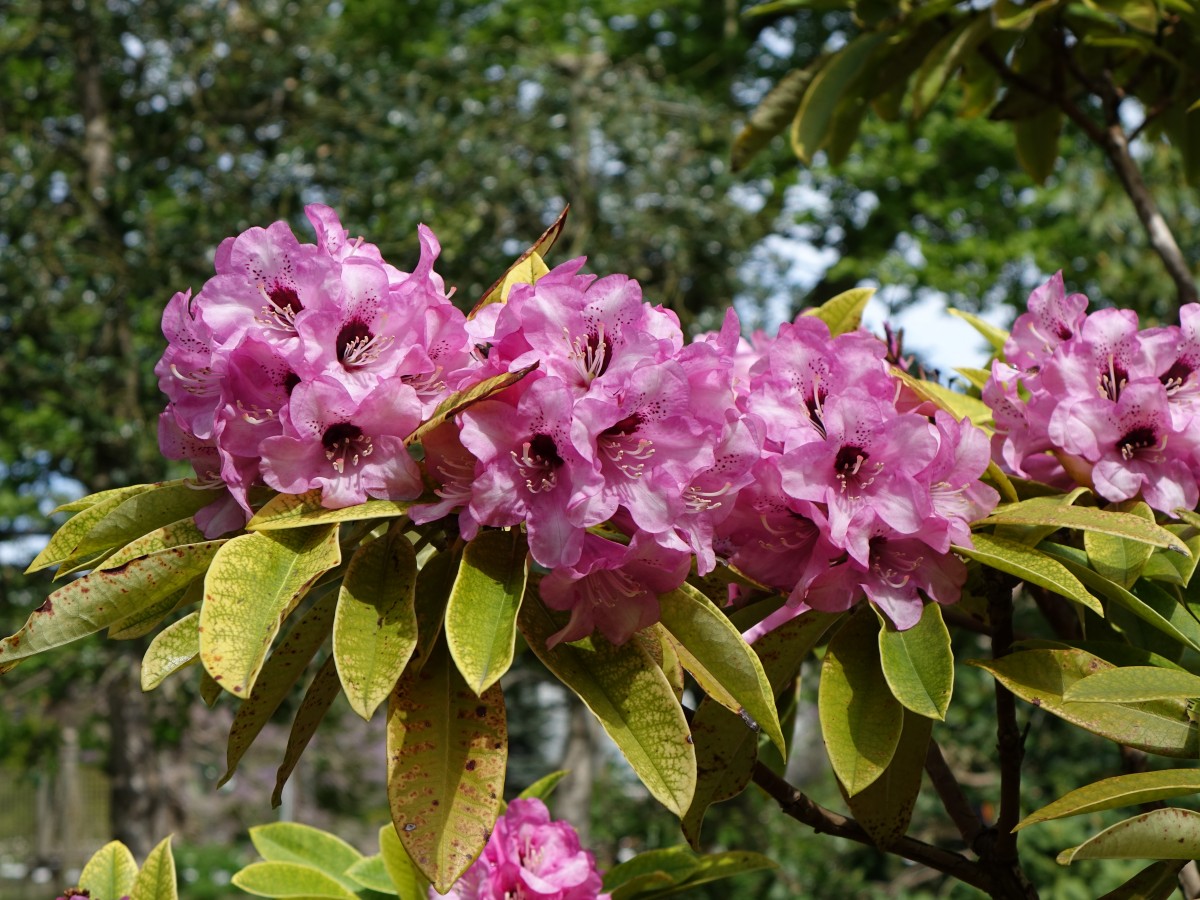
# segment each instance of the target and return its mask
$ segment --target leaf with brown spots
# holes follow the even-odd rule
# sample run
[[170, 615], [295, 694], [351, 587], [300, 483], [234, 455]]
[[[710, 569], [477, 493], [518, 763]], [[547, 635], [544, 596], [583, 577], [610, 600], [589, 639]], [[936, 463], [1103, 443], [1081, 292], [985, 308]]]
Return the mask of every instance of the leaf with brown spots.
[[[569, 209], [569, 204], [543, 233], [509, 268], [486, 292], [467, 317], [472, 318], [479, 310], [488, 305], [506, 300], [508, 291], [516, 275], [523, 270], [530, 270], [532, 266], [532, 257], [537, 256], [539, 261], [551, 249], [563, 230]], [[546, 268], [543, 262], [541, 270]]]
[[266, 503], [247, 524], [246, 529], [252, 532], [261, 531], [291, 529], [353, 521], [384, 518], [397, 518], [405, 514], [412, 504], [408, 502], [372, 499], [354, 506], [332, 509], [324, 507], [321, 502], [322, 493], [318, 488], [302, 494], [278, 494]]
[[224, 541], [212, 541], [172, 548], [135, 559], [116, 569], [97, 571], [71, 582], [53, 593], [16, 634], [0, 642], [0, 664], [13, 660], [24, 658], [97, 632], [179, 591], [208, 567]]
[[1188, 809], [1166, 808], [1151, 811], [1120, 822], [1100, 832], [1081, 844], [1060, 853], [1057, 860], [1062, 866], [1081, 859], [1125, 859], [1192, 860], [1200, 858], [1200, 812]]
[[442, 640], [419, 672], [406, 671], [389, 699], [387, 737], [388, 767], [388, 793], [393, 822], [410, 859], [441, 894], [445, 893], [484, 848], [500, 810], [507, 757], [507, 732], [503, 694], [496, 684], [477, 697], [458, 672]]
[[331, 654], [324, 662], [309, 686], [293, 721], [283, 759], [277, 771], [276, 782], [272, 797], [272, 807], [277, 808], [281, 805], [283, 788], [320, 723], [341, 690], [335, 663]]
[[900, 739], [892, 759], [881, 775], [867, 787], [852, 797], [847, 797], [847, 803], [853, 815], [880, 848], [886, 849], [907, 832], [921, 785], [932, 726], [932, 719], [904, 709]]
[[74, 554], [75, 549], [87, 535], [110, 511], [114, 509], [130, 496], [149, 489], [149, 484], [103, 492], [103, 499], [98, 499], [95, 504], [84, 507], [57, 530], [46, 545], [25, 570], [26, 575], [66, 561]]

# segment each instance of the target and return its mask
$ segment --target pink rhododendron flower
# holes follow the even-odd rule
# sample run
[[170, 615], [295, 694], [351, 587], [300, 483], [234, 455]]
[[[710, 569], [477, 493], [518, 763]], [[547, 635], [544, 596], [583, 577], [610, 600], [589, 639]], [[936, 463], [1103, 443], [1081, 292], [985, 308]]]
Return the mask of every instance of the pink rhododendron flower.
[[593, 855], [581, 847], [577, 833], [569, 823], [561, 820], [552, 820], [544, 803], [537, 799], [514, 799], [499, 819], [482, 854], [446, 895], [439, 895], [430, 887], [429, 900], [446, 897], [452, 900], [602, 900], [609, 895], [601, 893], [602, 883]]

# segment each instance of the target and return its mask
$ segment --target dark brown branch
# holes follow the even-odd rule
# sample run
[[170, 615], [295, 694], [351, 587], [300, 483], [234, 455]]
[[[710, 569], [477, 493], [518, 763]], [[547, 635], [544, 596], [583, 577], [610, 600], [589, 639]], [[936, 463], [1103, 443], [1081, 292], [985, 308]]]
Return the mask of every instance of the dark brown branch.
[[[1020, 770], [1024, 753], [1024, 741], [1017, 722], [1014, 695], [997, 680], [995, 686], [1000, 778], [1000, 806], [996, 827], [998, 832], [994, 848], [998, 861], [1010, 862], [1016, 860], [1016, 836], [1012, 832], [1020, 817]], [[987, 573], [992, 576], [988, 588], [989, 617], [993, 626], [992, 657], [999, 659], [1009, 653], [1012, 642], [1012, 589], [1007, 579], [1000, 577], [998, 573]]]

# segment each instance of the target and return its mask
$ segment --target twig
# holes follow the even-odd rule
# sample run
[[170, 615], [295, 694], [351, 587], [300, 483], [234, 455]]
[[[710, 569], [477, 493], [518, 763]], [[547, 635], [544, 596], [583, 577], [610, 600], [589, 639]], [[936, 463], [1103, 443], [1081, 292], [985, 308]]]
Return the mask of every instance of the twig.
[[925, 769], [940, 798], [947, 813], [957, 828], [967, 846], [973, 848], [984, 826], [979, 817], [972, 808], [962, 790], [960, 783], [950, 768], [938, 744], [934, 741], [930, 741], [926, 756]]

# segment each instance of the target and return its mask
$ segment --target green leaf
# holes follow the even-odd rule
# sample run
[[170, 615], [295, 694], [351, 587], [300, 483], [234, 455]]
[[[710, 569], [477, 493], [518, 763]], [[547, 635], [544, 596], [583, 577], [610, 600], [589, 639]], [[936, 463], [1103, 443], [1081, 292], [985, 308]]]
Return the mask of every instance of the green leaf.
[[687, 722], [663, 671], [640, 644], [634, 641], [615, 647], [597, 635], [579, 645], [559, 644], [549, 649], [545, 643], [561, 626], [561, 622], [531, 593], [522, 606], [517, 623], [529, 645], [545, 666], [585, 703], [613, 739], [651, 794], [676, 815], [681, 815], [690, 802], [696, 783], [696, 759]]
[[546, 802], [559, 782], [568, 774], [568, 770], [558, 770], [539, 779], [518, 794], [520, 799], [539, 799]]
[[283, 760], [276, 772], [276, 782], [272, 797], [272, 808], [282, 806], [282, 793], [286, 783], [316, 730], [340, 691], [341, 687], [333, 657], [329, 656], [325, 660], [307, 689], [298, 709], [291, 728]]
[[900, 739], [903, 725], [903, 708], [892, 695], [880, 665], [877, 634], [879, 629], [875, 615], [861, 607], [846, 622], [831, 639], [823, 661], [818, 696], [819, 717], [828, 756], [834, 771], [849, 797], [853, 797], [881, 776], [891, 761]]
[[818, 307], [804, 309], [803, 315], [817, 317], [829, 327], [831, 335], [835, 337], [842, 334], [856, 330], [860, 325], [862, 316], [867, 304], [875, 292], [875, 288], [853, 288], [835, 296]]
[[429, 657], [442, 633], [442, 627], [449, 595], [455, 581], [461, 561], [461, 549], [451, 548], [450, 550], [437, 553], [425, 561], [418, 573], [415, 600], [415, 609], [418, 625], [418, 644], [410, 662], [409, 669], [419, 669]]
[[1200, 557], [1200, 534], [1192, 526], [1184, 525], [1166, 524], [1166, 528], [1178, 537], [1187, 545], [1189, 552], [1188, 556], [1175, 552], [1156, 548], [1145, 564], [1142, 574], [1145, 578], [1164, 582], [1183, 587], [1189, 584]]
[[[516, 278], [520, 278], [523, 272], [531, 274], [535, 271], [533, 257], [538, 257], [537, 262], [541, 264], [541, 257], [545, 256], [554, 245], [563, 230], [569, 210], [569, 204], [542, 234], [509, 268], [497, 281], [492, 284], [468, 315], [470, 319], [485, 306], [506, 300], [508, 291]], [[547, 271], [543, 262], [541, 268]]]
[[954, 552], [995, 569], [1014, 575], [1028, 583], [1039, 585], [1078, 603], [1103, 616], [1103, 607], [1072, 572], [1062, 563], [1048, 555], [1019, 542], [980, 533], [971, 536], [975, 548], [953, 547]]
[[479, 695], [496, 683], [512, 664], [516, 641], [516, 619], [525, 591], [530, 563], [525, 536], [521, 529], [481, 531], [464, 549], [462, 561], [447, 602], [445, 625], [447, 642], [454, 661], [469, 686]]
[[368, 721], [379, 705], [386, 700], [417, 646], [417, 619], [414, 606], [417, 575], [417, 558], [412, 544], [402, 531], [393, 527], [382, 537], [365, 543], [353, 554], [340, 589], [333, 626], [333, 657], [351, 709]]
[[60, 505], [51, 511], [51, 515], [63, 512], [76, 513], [115, 499], [123, 499], [141, 491], [152, 489], [156, 484], [143, 484], [109, 489], [94, 493]]
[[1114, 702], [1132, 702], [1163, 699], [1200, 699], [1200, 677], [1189, 672], [1152, 666], [1125, 666], [1097, 672], [1075, 683], [1064, 694], [1064, 699], [1075, 701]]
[[196, 577], [183, 588], [140, 609], [109, 626], [107, 636], [111, 640], [131, 640], [145, 636], [156, 629], [169, 614], [200, 602], [203, 596], [203, 577]]
[[1061, 4], [1064, 0], [1032, 0], [1032, 2], [1019, 3], [1012, 0], [998, 0], [992, 12], [996, 27], [1008, 30], [1025, 30], [1031, 25], [1037, 16]]
[[1200, 792], [1200, 769], [1166, 769], [1115, 776], [1076, 789], [1029, 815], [1016, 826], [1016, 830], [1045, 821], [1128, 806], [1132, 806]]
[[[336, 598], [330, 593], [322, 597], [288, 632], [262, 667], [253, 689], [241, 704], [231, 726], [227, 747], [227, 769], [217, 786], [223, 785], [233, 775], [242, 757], [290, 692], [331, 631]], [[202, 631], [201, 638], [202, 656], [204, 635]], [[202, 611], [200, 628], [204, 628]]]
[[953, 691], [954, 665], [949, 633], [942, 618], [940, 608], [935, 602], [924, 605], [920, 621], [908, 630], [899, 631], [882, 617], [878, 640], [882, 671], [894, 697], [909, 710], [922, 716], [944, 720]]
[[88, 532], [72, 552], [73, 557], [123, 546], [161, 528], [191, 517], [199, 510], [213, 501], [212, 492], [197, 488], [194, 481], [187, 479], [153, 485], [124, 499], [109, 511]]
[[364, 888], [380, 893], [396, 896], [397, 890], [389, 874], [381, 854], [377, 854], [362, 859], [350, 866], [344, 874]]
[[677, 651], [684, 668], [693, 675], [706, 694], [745, 720], [755, 730], [761, 727], [783, 756], [787, 751], [771, 686], [759, 659], [729, 620], [707, 597], [687, 583], [660, 597], [661, 623], [677, 643]]
[[1018, 495], [1012, 481], [993, 460], [989, 460], [985, 475], [996, 487], [1002, 499], [1009, 502], [1018, 502]]
[[933, 720], [905, 709], [901, 734], [892, 759], [878, 778], [857, 794], [847, 797], [847, 803], [855, 819], [867, 832], [878, 847], [886, 849], [906, 833], [920, 791]]
[[913, 119], [918, 120], [924, 117], [941, 93], [949, 79], [963, 64], [965, 59], [992, 32], [992, 23], [988, 11], [981, 11], [972, 17], [964, 19], [929, 52], [916, 74], [912, 89]]
[[699, 885], [752, 871], [780, 868], [775, 861], [761, 854], [750, 851], [735, 850], [703, 855], [697, 858], [697, 867], [689, 877], [678, 886], [655, 893], [654, 897], [667, 897], [690, 892]]
[[85, 865], [79, 877], [79, 887], [89, 892], [92, 900], [120, 900], [131, 892], [136, 878], [138, 869], [135, 859], [127, 847], [119, 841], [113, 841], [105, 845], [92, 856]]
[[1166, 547], [1184, 555], [1190, 555], [1187, 545], [1174, 533], [1137, 514], [1067, 504], [1055, 497], [1036, 497], [1019, 503], [999, 505], [982, 524], [1049, 526], [1102, 533], [1157, 547]]
[[971, 325], [987, 342], [995, 354], [1002, 354], [1010, 333], [996, 326], [969, 312], [951, 307], [946, 310], [950, 315], [960, 319]]
[[498, 814], [502, 797], [508, 746], [504, 699], [499, 685], [494, 685], [478, 697], [466, 683], [452, 662], [444, 642], [440, 642], [420, 672], [406, 671], [389, 699], [387, 733], [388, 795], [393, 823], [411, 860], [440, 893], [445, 893], [484, 848]]
[[1102, 737], [1151, 753], [1165, 756], [1195, 759], [1200, 748], [1195, 723], [1189, 720], [1185, 702], [1165, 700], [1123, 704], [1068, 701], [1062, 696], [1075, 682], [1096, 672], [1112, 668], [1110, 664], [1083, 650], [1021, 650], [994, 661], [973, 661], [969, 663], [990, 672], [1015, 695], [1050, 713]]
[[1048, 106], [1032, 117], [1016, 119], [1013, 123], [1017, 159], [1021, 167], [1037, 185], [1043, 185], [1052, 173], [1059, 154], [1059, 138], [1062, 128], [1063, 114], [1060, 108]]
[[178, 900], [176, 870], [175, 864], [170, 844], [171, 839], [168, 835], [148, 855], [134, 882], [129, 900]]
[[216, 681], [236, 696], [244, 697], [251, 693], [267, 652], [285, 618], [313, 584], [323, 574], [341, 562], [336, 526], [327, 525], [272, 534], [252, 533], [233, 538], [218, 551], [205, 578], [205, 599], [200, 613], [201, 661]]
[[432, 415], [405, 439], [405, 445], [419, 444], [428, 434], [444, 424], [469, 407], [502, 391], [521, 380], [540, 365], [536, 362], [513, 372], [506, 372], [483, 380], [461, 391], [456, 392], [441, 402]]
[[400, 900], [427, 900], [428, 883], [412, 861], [399, 838], [393, 824], [389, 822], [380, 829], [379, 834], [380, 854]]
[[1200, 812], [1186, 809], [1166, 808], [1148, 812], [1113, 825], [1079, 845], [1060, 853], [1056, 860], [1064, 866], [1081, 859], [1132, 859], [1136, 858], [1192, 860], [1200, 857]]
[[201, 698], [206, 705], [210, 709], [214, 707], [224, 692], [218, 683], [214, 681], [209, 673], [201, 667], [199, 670], [200, 674], [200, 681], [198, 688]]
[[804, 164], [811, 165], [816, 152], [820, 149], [828, 134], [829, 124], [835, 108], [843, 93], [858, 74], [884, 38], [883, 33], [868, 33], [857, 36], [840, 50], [817, 71], [808, 87], [792, 125], [791, 140], [793, 151]]
[[1159, 861], [1147, 867], [1117, 888], [1101, 897], [1100, 900], [1169, 900], [1179, 889], [1178, 874], [1187, 861]]
[[396, 518], [405, 514], [412, 503], [407, 502], [371, 499], [362, 504], [336, 509], [327, 509], [321, 505], [321, 489], [315, 489], [302, 494], [278, 494], [265, 504], [246, 525], [246, 530], [252, 532], [300, 528], [318, 525], [328, 525], [342, 522], [384, 518]]
[[614, 892], [614, 900], [633, 895], [629, 892], [621, 892], [620, 888], [643, 876], [659, 873], [668, 877], [662, 884], [676, 884], [687, 880], [700, 867], [697, 855], [685, 845], [644, 851], [609, 870], [604, 876], [602, 889], [607, 892]]
[[232, 882], [235, 886], [248, 893], [269, 898], [301, 898], [305, 900], [359, 900], [358, 895], [327, 874], [311, 866], [292, 862], [258, 862], [250, 864], [233, 875]]
[[[1153, 545], [1102, 532], [1089, 530], [1084, 532], [1084, 545], [1091, 567], [1101, 575], [1128, 589], [1141, 575], [1154, 549]], [[1129, 512], [1155, 525], [1154, 513], [1145, 502], [1137, 502]]]
[[142, 661], [140, 678], [142, 691], [151, 691], [158, 687], [168, 676], [185, 668], [197, 661], [199, 652], [199, 612], [193, 612], [173, 623], [157, 634], [148, 647]]
[[20, 631], [0, 642], [0, 664], [26, 657], [94, 633], [177, 591], [203, 571], [218, 552], [223, 542], [214, 541], [202, 544], [186, 545], [135, 559], [117, 569], [95, 572], [71, 582], [53, 593], [29, 618]]
[[26, 569], [26, 575], [66, 561], [72, 557], [75, 549], [86, 536], [107, 514], [118, 506], [127, 498], [141, 492], [151, 489], [154, 485], [140, 485], [131, 487], [111, 490], [94, 496], [97, 502], [83, 508], [60, 527]]
[[920, 398], [928, 401], [949, 413], [957, 420], [967, 419], [977, 426], [989, 431], [992, 427], [992, 411], [982, 400], [958, 392], [932, 381], [918, 379], [900, 369], [893, 367], [891, 373]]
[[344, 874], [349, 867], [363, 858], [360, 852], [337, 836], [310, 826], [292, 822], [278, 822], [266, 825], [251, 827], [249, 831], [251, 841], [260, 855], [269, 862], [307, 866], [321, 873], [341, 888], [354, 891], [358, 885]]
[[731, 172], [742, 171], [753, 157], [777, 135], [781, 133], [794, 118], [813, 75], [812, 71], [805, 69], [794, 69], [782, 77], [752, 111], [746, 124], [734, 140], [730, 163]]
[[117, 568], [136, 558], [182, 545], [204, 543], [206, 539], [203, 533], [195, 524], [193, 518], [186, 518], [163, 526], [143, 535], [117, 550], [105, 559], [98, 569], [103, 570]]

